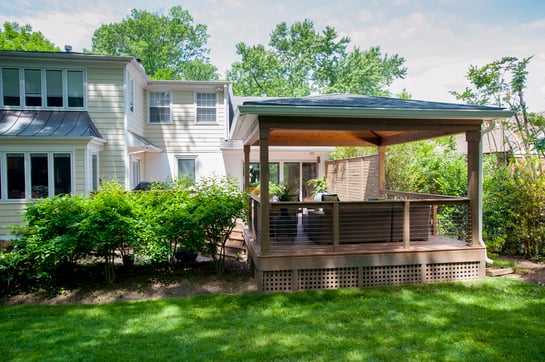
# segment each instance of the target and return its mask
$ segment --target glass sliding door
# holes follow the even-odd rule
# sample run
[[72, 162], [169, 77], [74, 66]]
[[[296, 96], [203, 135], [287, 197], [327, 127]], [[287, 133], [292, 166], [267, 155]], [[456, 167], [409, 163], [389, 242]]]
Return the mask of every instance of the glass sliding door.
[[290, 195], [298, 197], [297, 198], [298, 201], [300, 197], [301, 186], [300, 182], [301, 178], [300, 172], [301, 168], [300, 169], [301, 163], [299, 162], [284, 162], [283, 167], [283, 182], [284, 186], [288, 188]]
[[313, 195], [314, 187], [308, 184], [309, 180], [317, 178], [317, 164], [313, 162], [314, 163], [302, 163], [302, 201], [309, 200], [313, 200]]

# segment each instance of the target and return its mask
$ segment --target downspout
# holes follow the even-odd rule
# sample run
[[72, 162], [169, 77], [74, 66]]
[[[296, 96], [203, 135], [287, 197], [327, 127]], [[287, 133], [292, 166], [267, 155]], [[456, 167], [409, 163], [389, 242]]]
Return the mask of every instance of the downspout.
[[[483, 152], [483, 141], [484, 135], [490, 133], [495, 127], [495, 120], [489, 120], [486, 127], [481, 131], [481, 136], [480, 149], [479, 151], [481, 155], [480, 160], [479, 170], [480, 176], [479, 178], [481, 181], [479, 185], [479, 194], [482, 198], [483, 192], [483, 172], [482, 168]], [[483, 212], [482, 205], [482, 201], [479, 205], [479, 209], [478, 211], [481, 222], [479, 226], [480, 230], [479, 229], [479, 234], [482, 239], [478, 241], [482, 244], [481, 245], [485, 246], [485, 260], [487, 264], [493, 264], [493, 260], [488, 257], [487, 252], [486, 246], [482, 238]]]

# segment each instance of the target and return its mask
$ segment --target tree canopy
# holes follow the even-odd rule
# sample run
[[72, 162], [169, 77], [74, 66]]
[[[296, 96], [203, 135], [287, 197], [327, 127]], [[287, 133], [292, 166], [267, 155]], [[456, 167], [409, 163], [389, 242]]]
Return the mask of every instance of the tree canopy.
[[216, 67], [211, 64], [208, 57], [209, 49], [205, 47], [208, 37], [206, 24], [194, 24], [194, 20], [188, 11], [179, 6], [175, 6], [170, 9], [167, 15], [134, 9], [126, 19], [121, 22], [102, 25], [94, 33], [92, 39], [92, 51], [101, 54], [133, 56], [140, 59], [147, 73], [154, 79], [197, 80], [213, 80], [218, 78]]
[[0, 29], [0, 49], [5, 50], [36, 51], [50, 51], [57, 52], [61, 50], [53, 43], [44, 37], [44, 35], [40, 32], [33, 32], [31, 25], [22, 25], [22, 26], [15, 22], [4, 22], [3, 29]]
[[302, 22], [297, 22], [289, 26], [285, 22], [279, 23], [270, 35], [269, 46], [259, 44], [250, 46], [241, 41], [236, 47], [237, 54], [241, 56], [241, 60], [233, 63], [227, 74], [227, 79], [233, 81], [234, 94], [245, 96], [303, 96], [315, 93], [349, 93], [382, 96], [390, 95], [388, 88], [395, 79], [405, 77], [407, 70], [404, 66], [405, 59], [397, 55], [389, 56], [382, 53], [379, 46], [363, 51], [356, 47], [349, 51], [350, 37], [340, 37], [334, 28], [329, 26], [320, 32], [315, 29], [312, 21], [307, 19]]

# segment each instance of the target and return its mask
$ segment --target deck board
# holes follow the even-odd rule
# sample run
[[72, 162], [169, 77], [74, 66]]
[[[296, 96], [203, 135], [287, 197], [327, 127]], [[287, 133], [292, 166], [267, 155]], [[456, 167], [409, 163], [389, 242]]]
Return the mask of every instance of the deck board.
[[461, 250], [482, 249], [483, 247], [468, 246], [465, 242], [441, 236], [430, 236], [428, 241], [415, 241], [410, 243], [410, 249], [405, 249], [402, 242], [370, 243], [348, 244], [340, 244], [337, 253], [333, 249], [333, 245], [329, 244], [321, 244], [312, 242], [286, 238], [280, 241], [271, 241], [270, 248], [270, 252], [266, 254], [262, 253], [260, 245], [252, 241], [248, 242], [248, 247], [253, 249], [257, 256], [265, 258], [270, 257], [308, 256], [319, 255], [344, 255], [348, 254], [352, 255], [386, 253], [396, 253], [419, 252], [438, 251]]

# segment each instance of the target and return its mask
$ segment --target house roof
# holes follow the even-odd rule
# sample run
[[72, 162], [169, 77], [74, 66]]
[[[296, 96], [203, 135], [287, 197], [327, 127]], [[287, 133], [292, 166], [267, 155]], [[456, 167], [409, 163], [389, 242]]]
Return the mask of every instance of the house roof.
[[479, 131], [483, 122], [512, 116], [512, 112], [496, 107], [482, 106], [404, 99], [345, 94], [328, 94], [314, 96], [286, 98], [241, 99], [242, 103], [239, 107], [231, 138], [244, 140], [245, 144], [258, 145], [261, 132], [268, 129], [270, 133], [269, 145], [292, 145], [307, 146], [311, 145], [348, 146], [361, 146], [388, 145], [460, 133], [468, 131]]
[[486, 106], [477, 106], [462, 104], [405, 99], [346, 94], [326, 94], [322, 95], [288, 98], [267, 98], [244, 100], [240, 107], [240, 113], [251, 113], [255, 111], [260, 111], [256, 114], [277, 114], [291, 109], [295, 114], [302, 115], [306, 113], [311, 115], [316, 109], [323, 115], [334, 113], [335, 116], [344, 115], [365, 116], [376, 116], [380, 115], [387, 116], [397, 115], [398, 116], [419, 114], [423, 116], [427, 114], [431, 116], [438, 114], [445, 116], [453, 115], [462, 116], [472, 115], [478, 112], [480, 116], [486, 118], [505, 117], [507, 113], [503, 108]]
[[11, 110], [0, 110], [0, 137], [86, 137], [103, 138], [91, 119], [88, 113], [84, 111], [43, 111], [39, 110], [33, 111]]
[[160, 148], [154, 145], [148, 140], [144, 137], [128, 130], [127, 143], [130, 152], [145, 152], [150, 151], [157, 152], [161, 152]]

